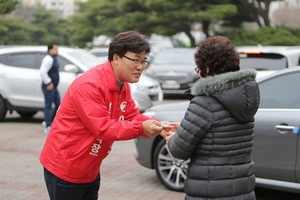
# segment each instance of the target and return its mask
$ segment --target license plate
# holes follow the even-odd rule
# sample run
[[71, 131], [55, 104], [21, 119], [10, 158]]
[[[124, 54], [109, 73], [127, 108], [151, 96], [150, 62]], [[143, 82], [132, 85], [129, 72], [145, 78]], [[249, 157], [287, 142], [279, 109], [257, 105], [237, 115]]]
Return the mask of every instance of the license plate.
[[166, 82], [162, 84], [162, 88], [165, 89], [179, 89], [180, 88], [180, 84], [179, 84], [175, 82]]

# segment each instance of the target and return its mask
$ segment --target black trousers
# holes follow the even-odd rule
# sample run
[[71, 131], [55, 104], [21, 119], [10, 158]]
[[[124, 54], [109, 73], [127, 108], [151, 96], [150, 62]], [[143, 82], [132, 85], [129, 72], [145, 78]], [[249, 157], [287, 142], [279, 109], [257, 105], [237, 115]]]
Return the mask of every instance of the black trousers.
[[97, 200], [98, 198], [98, 193], [100, 186], [100, 174], [98, 174], [98, 175], [94, 181], [90, 183], [80, 184], [71, 183], [63, 180], [59, 178], [44, 168], [44, 177], [49, 196], [51, 200]]

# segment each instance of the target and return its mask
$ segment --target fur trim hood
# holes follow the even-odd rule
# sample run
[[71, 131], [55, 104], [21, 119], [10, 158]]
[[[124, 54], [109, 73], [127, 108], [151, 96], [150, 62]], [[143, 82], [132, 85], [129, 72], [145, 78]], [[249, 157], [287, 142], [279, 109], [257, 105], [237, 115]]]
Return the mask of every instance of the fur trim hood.
[[258, 108], [260, 99], [259, 92], [258, 84], [255, 80], [256, 75], [256, 71], [253, 69], [247, 69], [245, 70], [241, 70], [234, 72], [230, 72], [218, 75], [206, 77], [207, 78], [200, 79], [192, 86], [189, 92], [191, 96], [190, 98], [197, 96], [209, 96], [214, 98], [233, 114], [237, 118], [240, 120], [245, 121], [252, 119], [256, 112]]

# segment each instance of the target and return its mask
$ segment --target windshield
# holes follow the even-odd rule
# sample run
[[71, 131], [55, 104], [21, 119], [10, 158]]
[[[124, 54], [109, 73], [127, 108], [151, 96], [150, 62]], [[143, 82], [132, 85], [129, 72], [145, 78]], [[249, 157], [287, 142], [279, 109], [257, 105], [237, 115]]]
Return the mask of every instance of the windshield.
[[168, 51], [160, 52], [154, 55], [153, 59], [151, 63], [155, 64], [156, 65], [160, 65], [164, 64], [171, 65], [195, 65], [194, 58], [194, 51], [189, 49], [185, 50], [179, 51]]
[[240, 54], [240, 68], [243, 69], [253, 68], [257, 70], [278, 70], [282, 69], [287, 68], [287, 59], [283, 55], [277, 54], [268, 54], [262, 53], [260, 54]]
[[100, 64], [100, 62], [97, 56], [94, 55], [86, 51], [82, 50], [78, 51], [76, 51], [68, 52], [69, 55], [73, 57], [84, 65], [89, 68], [91, 68], [99, 64]]

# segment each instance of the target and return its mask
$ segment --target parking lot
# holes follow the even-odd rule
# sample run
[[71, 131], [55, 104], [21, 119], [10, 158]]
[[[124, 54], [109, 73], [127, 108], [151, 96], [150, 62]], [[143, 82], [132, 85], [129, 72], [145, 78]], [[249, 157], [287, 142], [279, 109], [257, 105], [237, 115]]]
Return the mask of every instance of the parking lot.
[[[48, 198], [43, 178], [42, 167], [39, 162], [39, 153], [47, 136], [43, 132], [43, 128], [41, 124], [43, 117], [43, 112], [37, 114], [34, 118], [25, 120], [20, 118], [17, 114], [8, 115], [6, 120], [0, 124], [0, 200], [47, 200]], [[101, 171], [102, 178], [99, 199], [104, 200], [158, 200], [162, 199], [167, 200], [180, 200], [184, 199], [184, 193], [172, 192], [165, 188], [159, 181], [155, 174], [154, 170], [147, 169], [139, 165], [135, 159], [134, 155], [136, 151], [134, 145], [134, 141], [126, 141], [122, 142], [116, 142], [110, 155], [104, 160]], [[270, 190], [257, 189], [257, 200], [275, 200], [286, 199], [293, 200], [300, 199], [300, 195]]]

